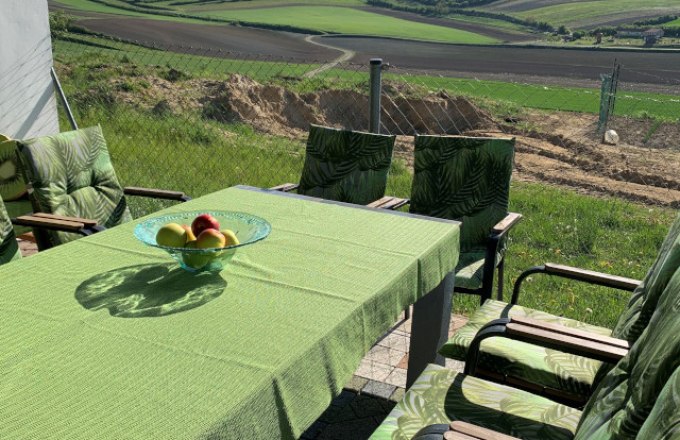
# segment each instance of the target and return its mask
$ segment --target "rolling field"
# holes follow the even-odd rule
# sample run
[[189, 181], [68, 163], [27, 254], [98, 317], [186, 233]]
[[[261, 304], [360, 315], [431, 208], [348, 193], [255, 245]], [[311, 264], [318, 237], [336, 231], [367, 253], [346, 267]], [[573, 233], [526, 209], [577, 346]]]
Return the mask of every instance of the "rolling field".
[[261, 23], [271, 25], [288, 25], [320, 32], [354, 35], [365, 35], [394, 37], [417, 40], [424, 40], [472, 44], [489, 44], [497, 42], [497, 40], [477, 34], [471, 32], [405, 20], [352, 8], [324, 6], [291, 6], [287, 7], [247, 9], [233, 9], [207, 12], [200, 15], [253, 23]]
[[[402, 19], [350, 7], [300, 5], [296, 6], [284, 6], [292, 2], [260, 2], [253, 5], [248, 2], [244, 2], [249, 4], [249, 8], [216, 8], [172, 9], [175, 11], [208, 18], [216, 18], [226, 21], [238, 22], [242, 25], [288, 26], [308, 30], [312, 33], [327, 33], [353, 35], [364, 35], [465, 44], [488, 44], [499, 43], [498, 39], [465, 30]], [[80, 11], [103, 14], [113, 14], [175, 22], [212, 24], [198, 19], [155, 14], [150, 10], [149, 14], [105, 5], [87, 0], [55, 0], [51, 3], [67, 7], [72, 11]], [[124, 1], [115, 1], [111, 3], [130, 6]], [[161, 2], [153, 6], [164, 6]]]
[[601, 26], [629, 23], [647, 18], [651, 18], [669, 14], [680, 14], [680, 3], [675, 0], [649, 0], [645, 1], [635, 0], [588, 0], [574, 1], [536, 0], [500, 0], [480, 9], [508, 14], [526, 19], [530, 18], [540, 21], [544, 21], [556, 26], [563, 25], [576, 29], [586, 29]]

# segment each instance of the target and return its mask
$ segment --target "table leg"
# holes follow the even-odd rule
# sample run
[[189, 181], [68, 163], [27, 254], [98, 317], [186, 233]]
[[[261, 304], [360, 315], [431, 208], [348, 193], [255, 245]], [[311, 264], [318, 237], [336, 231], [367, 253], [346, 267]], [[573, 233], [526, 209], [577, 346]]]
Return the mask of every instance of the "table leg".
[[451, 317], [452, 299], [455, 277], [453, 272], [450, 272], [439, 285], [426, 295], [419, 299], [414, 305], [412, 319], [406, 387], [408, 389], [422, 372], [429, 362], [444, 365], [444, 357], [438, 354], [438, 349], [445, 343], [448, 338], [449, 325]]

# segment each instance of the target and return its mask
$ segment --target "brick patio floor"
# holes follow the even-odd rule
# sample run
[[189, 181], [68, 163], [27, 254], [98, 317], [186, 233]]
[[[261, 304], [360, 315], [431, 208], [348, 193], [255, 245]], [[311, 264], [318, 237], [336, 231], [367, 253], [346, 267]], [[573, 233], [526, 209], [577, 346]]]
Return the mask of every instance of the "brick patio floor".
[[[406, 367], [408, 363], [408, 352], [411, 327], [411, 320], [404, 320], [402, 316], [396, 325], [377, 342], [362, 360], [358, 368], [339, 396], [333, 400], [321, 417], [301, 436], [301, 440], [358, 440], [367, 439], [383, 420], [405, 393]], [[20, 238], [19, 246], [23, 255], [27, 256], [37, 252], [37, 248], [32, 241]], [[452, 315], [449, 335], [466, 323], [466, 318], [459, 315]], [[460, 371], [463, 369], [463, 362], [447, 360], [446, 367]]]

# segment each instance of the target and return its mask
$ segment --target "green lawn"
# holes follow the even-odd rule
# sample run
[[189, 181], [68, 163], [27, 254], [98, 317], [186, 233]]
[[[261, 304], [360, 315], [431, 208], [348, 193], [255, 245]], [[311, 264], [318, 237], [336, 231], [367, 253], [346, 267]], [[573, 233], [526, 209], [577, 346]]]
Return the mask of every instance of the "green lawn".
[[[660, 16], [668, 14], [680, 13], [680, 4], [674, 0], [649, 0], [645, 1], [635, 0], [602, 0], [567, 2], [550, 6], [540, 7], [541, 2], [534, 0], [507, 1], [503, 0], [495, 2], [481, 9], [504, 13], [524, 18], [532, 18], [539, 21], [544, 21], [554, 25], [565, 25], [576, 29], [605, 22], [612, 18], [620, 18], [630, 17], [630, 22], [635, 22], [639, 16], [648, 16], [651, 10], [655, 15]], [[511, 8], [505, 7], [509, 4], [531, 4], [538, 3], [539, 7], [528, 9], [520, 12], [513, 12]]]
[[291, 6], [285, 7], [246, 9], [235, 9], [205, 12], [200, 15], [253, 23], [260, 23], [270, 25], [285, 25], [317, 31], [331, 33], [395, 37], [418, 40], [441, 41], [455, 43], [482, 44], [498, 42], [489, 37], [465, 31], [404, 20], [347, 7], [313, 6]]

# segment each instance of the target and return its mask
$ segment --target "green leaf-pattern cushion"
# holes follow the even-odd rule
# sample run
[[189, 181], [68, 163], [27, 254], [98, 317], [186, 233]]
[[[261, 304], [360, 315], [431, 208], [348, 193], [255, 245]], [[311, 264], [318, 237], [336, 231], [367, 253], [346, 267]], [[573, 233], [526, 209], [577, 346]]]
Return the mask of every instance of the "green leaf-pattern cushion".
[[458, 136], [417, 136], [415, 140], [415, 159], [410, 211], [418, 214], [462, 221], [461, 236], [461, 253], [484, 251], [491, 228], [508, 214], [509, 193], [514, 153], [514, 139], [492, 138], [474, 138]]
[[661, 440], [680, 439], [680, 369], [676, 369], [663, 388], [651, 412], [638, 433], [637, 438], [649, 440]]
[[[626, 356], [612, 369], [607, 373], [598, 385], [585, 408], [578, 430], [577, 439], [624, 439], [641, 438], [638, 434], [643, 424], [654, 408], [655, 404], [666, 384], [680, 365], [680, 286], [680, 270], [676, 270], [661, 295], [658, 304], [649, 323]], [[659, 426], [664, 426], [663, 422], [659, 420]]]
[[536, 395], [462, 374], [434, 365], [429, 365], [372, 436], [371, 440], [409, 440], [422, 428], [429, 425], [460, 420], [510, 435], [525, 439], [571, 439], [578, 423], [581, 414], [579, 410], [562, 405]]
[[[112, 227], [130, 220], [131, 216], [126, 204], [122, 188], [119, 183], [110, 159], [108, 150], [100, 126], [26, 140], [18, 141], [19, 156], [26, 179], [33, 187], [31, 198], [35, 209], [45, 212], [61, 215], [88, 218], [96, 220], [105, 227]], [[47, 235], [53, 246], [79, 238], [77, 234], [53, 231], [48, 231]]]
[[678, 216], [669, 231], [663, 242], [656, 260], [639, 286], [633, 293], [625, 310], [619, 318], [612, 333], [615, 337], [635, 342], [649, 322], [658, 302], [660, 296], [671, 277], [680, 264], [680, 216]]
[[[459, 257], [459, 261], [455, 270], [455, 287], [463, 287], [471, 289], [475, 289], [481, 287], [483, 283], [483, 273], [486, 251], [478, 251], [476, 252], [469, 252], [461, 253]], [[503, 256], [501, 253], [496, 253], [496, 266]]]
[[[581, 357], [517, 341], [513, 341], [503, 338], [490, 338], [482, 342], [479, 366], [487, 370], [520, 378], [554, 389], [565, 390], [582, 395], [589, 395], [592, 391], [592, 384], [602, 363]], [[481, 327], [494, 319], [510, 317], [526, 317], [607, 336], [611, 334], [611, 330], [539, 311], [494, 300], [487, 300], [470, 318], [468, 322], [453, 335], [441, 348], [440, 352], [443, 356], [464, 361], [469, 347], [474, 337]]]
[[370, 203], [384, 196], [394, 144], [396, 137], [392, 136], [337, 129], [312, 125], [308, 137], [305, 160], [298, 193], [315, 197], [363, 205]]
[[16, 259], [20, 258], [20, 254], [14, 230], [1, 197], [0, 200], [0, 265]]

